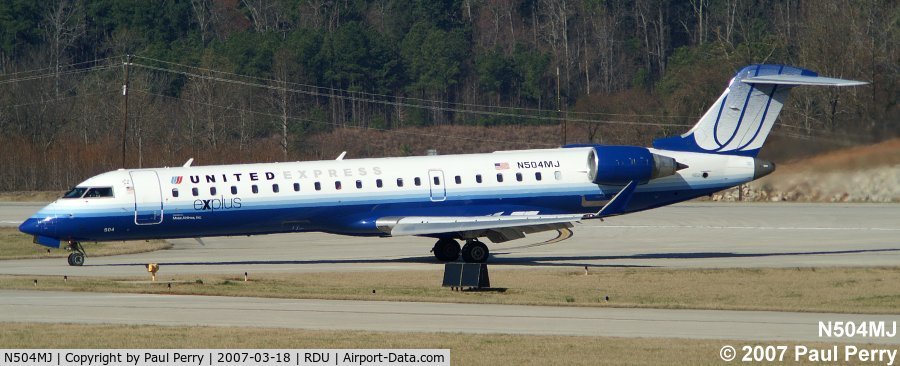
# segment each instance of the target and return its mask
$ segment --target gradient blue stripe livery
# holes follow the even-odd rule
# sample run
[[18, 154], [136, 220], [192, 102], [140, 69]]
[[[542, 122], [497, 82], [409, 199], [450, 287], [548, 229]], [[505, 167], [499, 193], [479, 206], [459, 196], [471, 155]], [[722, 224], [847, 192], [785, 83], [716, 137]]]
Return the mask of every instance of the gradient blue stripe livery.
[[[310, 206], [301, 208], [288, 206], [261, 206], [252, 209], [229, 211], [192, 211], [182, 210], [164, 213], [162, 224], [142, 226], [139, 232], [116, 232], [97, 234], [95, 227], [127, 227], [134, 222], [134, 214], [119, 214], [107, 211], [75, 215], [75, 218], [56, 217], [54, 227], [56, 231], [70, 233], [72, 239], [104, 241], [109, 240], [127, 240], [149, 236], [161, 238], [268, 234], [273, 233], [319, 231], [361, 236], [386, 236], [375, 227], [375, 220], [380, 217], [391, 216], [477, 216], [535, 210], [538, 206], [546, 214], [562, 214], [583, 210], [583, 195], [568, 195], [555, 197], [529, 197], [470, 200], [450, 200], [438, 203], [430, 202], [415, 202], [384, 204], [359, 204], [340, 206]], [[628, 205], [628, 212], [634, 212], [658, 207], [692, 198], [706, 195], [721, 190], [720, 185], [710, 188], [690, 189], [635, 193]], [[37, 225], [41, 218], [32, 217], [22, 225]], [[611, 199], [612, 195], [588, 197], [597, 201]], [[202, 221], [184, 217], [202, 215]], [[50, 245], [58, 246], [58, 240]]]
[[572, 145], [556, 149], [524, 150], [480, 154], [345, 160], [325, 161], [190, 167], [190, 162], [178, 168], [119, 170], [89, 178], [73, 191], [83, 193], [95, 188], [113, 189], [114, 194], [101, 197], [70, 195], [49, 205], [24, 222], [19, 230], [34, 235], [37, 244], [55, 246], [66, 241], [75, 252], [69, 258], [71, 266], [84, 263], [79, 241], [91, 241], [243, 235], [314, 231], [361, 236], [417, 235], [439, 238], [434, 251], [437, 260], [456, 260], [452, 250], [457, 238], [468, 241], [461, 254], [466, 261], [486, 261], [488, 248], [477, 239], [485, 236], [495, 243], [518, 239], [528, 233], [569, 228], [574, 221], [615, 216], [654, 208], [706, 195], [762, 177], [775, 169], [773, 164], [756, 158], [791, 88], [798, 85], [852, 86], [865, 83], [831, 78], [820, 78], [808, 70], [778, 65], [751, 65], [740, 70], [716, 102], [687, 134], [654, 140], [655, 149], [631, 146]]
[[[786, 74], [808, 76], [818, 76], [814, 71], [782, 65], [762, 65], [747, 66], [738, 72], [721, 102], [713, 106], [716, 110], [716, 117], [706, 122], [702, 119], [688, 134], [657, 139], [653, 141], [653, 148], [666, 150], [735, 155], [753, 157], [757, 156], [760, 149], [756, 147], [750, 148], [751, 145], [761, 145], [766, 137], [762, 132], [769, 110], [777, 91], [789, 89], [791, 86], [766, 85], [760, 86], [742, 83], [741, 80], [751, 77]], [[719, 126], [722, 120], [727, 101], [735, 94], [743, 93], [745, 89], [747, 94], [739, 117], [735, 122], [735, 126], [730, 136], [723, 143], [719, 137]], [[754, 89], [772, 87], [765, 103], [758, 106], [759, 110], [749, 107]], [[755, 131], [751, 138], [746, 142], [735, 148], [728, 147], [741, 133], [741, 127], [752, 123], [750, 130]], [[698, 143], [696, 133], [704, 128], [709, 128], [715, 147], [705, 148]], [[757, 111], [761, 114], [760, 118], [747, 121], [744, 117], [749, 113], [754, 116]]]

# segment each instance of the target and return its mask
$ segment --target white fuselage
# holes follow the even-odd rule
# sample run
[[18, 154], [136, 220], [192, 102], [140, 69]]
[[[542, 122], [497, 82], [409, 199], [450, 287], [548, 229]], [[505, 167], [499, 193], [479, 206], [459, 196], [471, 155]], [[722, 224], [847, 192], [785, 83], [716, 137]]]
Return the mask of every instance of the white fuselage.
[[[34, 215], [35, 225], [43, 224], [45, 236], [62, 240], [110, 240], [264, 234], [277, 232], [322, 231], [354, 235], [386, 235], [374, 225], [379, 218], [405, 216], [464, 216], [546, 214], [595, 214], [623, 187], [594, 184], [591, 179], [590, 147], [511, 151], [477, 154], [230, 165], [118, 170], [93, 177], [76, 186], [88, 189], [84, 197], [59, 199]], [[688, 166], [672, 175], [651, 180], [638, 186], [626, 212], [633, 212], [686, 200], [749, 181], [754, 176], [754, 159], [749, 157], [706, 154], [648, 149], [655, 154], [671, 157]], [[112, 187], [111, 197], [90, 197], [91, 188]]]

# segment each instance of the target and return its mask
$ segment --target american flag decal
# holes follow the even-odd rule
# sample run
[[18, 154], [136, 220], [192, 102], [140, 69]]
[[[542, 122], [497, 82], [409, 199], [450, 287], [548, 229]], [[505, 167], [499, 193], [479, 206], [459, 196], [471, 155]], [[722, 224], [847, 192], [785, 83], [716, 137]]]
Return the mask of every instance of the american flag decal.
[[504, 170], [509, 169], [509, 164], [506, 162], [502, 162], [504, 163], [495, 163], [494, 165], [496, 170]]
[[183, 176], [173, 176], [171, 179], [171, 183], [174, 184], [181, 184]]

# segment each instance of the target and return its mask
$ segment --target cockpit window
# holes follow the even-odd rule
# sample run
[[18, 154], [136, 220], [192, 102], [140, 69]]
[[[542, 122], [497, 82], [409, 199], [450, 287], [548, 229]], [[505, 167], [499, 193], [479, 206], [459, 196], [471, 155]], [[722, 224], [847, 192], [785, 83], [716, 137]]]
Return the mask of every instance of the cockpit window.
[[91, 187], [84, 196], [84, 198], [96, 198], [113, 197], [113, 189], [110, 187]]
[[75, 187], [71, 189], [71, 190], [64, 194], [65, 195], [61, 198], [68, 199], [77, 198], [81, 198], [87, 190], [89, 188], [81, 187]]

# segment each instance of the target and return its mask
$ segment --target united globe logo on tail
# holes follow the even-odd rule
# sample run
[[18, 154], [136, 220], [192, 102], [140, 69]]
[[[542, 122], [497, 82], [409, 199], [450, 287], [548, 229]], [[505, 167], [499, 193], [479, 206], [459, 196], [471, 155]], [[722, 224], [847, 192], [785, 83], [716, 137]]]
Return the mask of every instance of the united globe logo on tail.
[[782, 65], [751, 65], [740, 70], [731, 81], [728, 87], [712, 106], [701, 118], [693, 128], [683, 135], [656, 139], [653, 143], [654, 148], [665, 150], [748, 156], [753, 157], [757, 156], [774, 124], [777, 117], [786, 101], [791, 88], [806, 85], [831, 86], [849, 86], [864, 85], [866, 82], [819, 77], [817, 73], [805, 69]]

